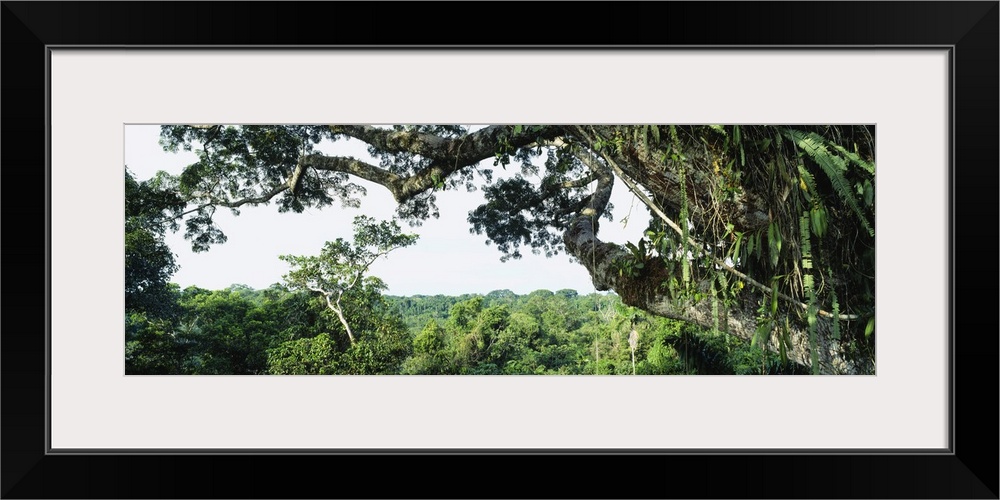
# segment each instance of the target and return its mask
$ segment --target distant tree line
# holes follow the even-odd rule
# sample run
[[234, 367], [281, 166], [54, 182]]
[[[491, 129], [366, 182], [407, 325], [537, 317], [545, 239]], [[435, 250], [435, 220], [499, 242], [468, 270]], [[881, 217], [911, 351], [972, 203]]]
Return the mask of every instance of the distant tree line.
[[337, 374], [480, 375], [509, 374], [614, 375], [801, 373], [801, 366], [783, 362], [776, 354], [750, 346], [726, 335], [699, 330], [686, 323], [650, 315], [622, 304], [615, 294], [579, 295], [573, 290], [539, 290], [523, 296], [499, 290], [486, 295], [387, 297], [370, 285], [344, 302], [345, 315], [354, 327], [355, 343], [350, 341], [343, 326], [319, 295], [293, 291], [278, 283], [261, 291], [237, 284], [224, 290], [166, 287], [170, 302], [151, 311], [131, 310], [126, 316], [126, 373], [131, 374]]

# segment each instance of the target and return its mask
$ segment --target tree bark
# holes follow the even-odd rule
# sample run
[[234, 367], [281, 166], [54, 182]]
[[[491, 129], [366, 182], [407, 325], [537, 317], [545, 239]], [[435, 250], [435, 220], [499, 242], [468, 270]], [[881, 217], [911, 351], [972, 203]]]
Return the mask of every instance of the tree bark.
[[331, 298], [332, 293], [315, 287], [310, 287], [308, 289], [321, 293], [324, 297], [329, 307], [337, 316], [349, 338], [350, 343], [353, 345], [355, 340], [352, 330], [344, 315], [340, 303], [344, 291], [340, 291], [335, 302]]
[[[668, 318], [691, 322], [712, 329], [715, 323], [711, 301], [705, 300], [695, 303], [691, 301], [676, 302], [662, 292], [660, 286], [667, 270], [664, 265], [657, 266], [655, 260], [645, 262], [646, 266], [639, 275], [632, 277], [622, 275], [615, 271], [614, 261], [631, 257], [630, 252], [622, 246], [601, 241], [596, 235], [594, 217], [579, 216], [564, 234], [564, 242], [568, 251], [587, 269], [597, 290], [614, 290], [625, 304]], [[874, 366], [870, 364], [859, 364], [847, 357], [845, 346], [830, 337], [830, 319], [818, 319], [817, 345], [818, 363], [821, 374], [874, 374]], [[788, 316], [790, 347], [786, 352], [790, 360], [807, 367], [812, 367], [809, 331], [801, 326], [802, 321], [788, 310], [777, 319], [782, 325]], [[749, 342], [757, 332], [756, 312], [745, 306], [741, 308], [730, 308], [720, 319], [720, 329]], [[779, 338], [776, 333], [770, 337], [768, 348], [775, 352], [779, 351]], [[752, 290], [745, 288], [742, 304], [755, 304]]]
[[[343, 313], [342, 309], [340, 305], [342, 295], [342, 291], [338, 296], [336, 303], [336, 308], [332, 304], [331, 307], [337, 315], [340, 321], [344, 327], [347, 334], [352, 345], [354, 344], [355, 340], [352, 330], [345, 317]], [[328, 300], [329, 303], [329, 297]]]

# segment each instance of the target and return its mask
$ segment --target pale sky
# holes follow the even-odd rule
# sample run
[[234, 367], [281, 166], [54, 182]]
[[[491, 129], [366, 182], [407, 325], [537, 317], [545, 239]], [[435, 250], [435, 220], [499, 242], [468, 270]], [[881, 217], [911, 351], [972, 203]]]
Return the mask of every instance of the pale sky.
[[[414, 246], [395, 250], [371, 266], [370, 273], [386, 281], [391, 295], [487, 293], [499, 289], [509, 289], [521, 295], [539, 289], [557, 290], [568, 288], [584, 293], [596, 291], [583, 265], [571, 262], [565, 252], [548, 259], [522, 247], [523, 258], [500, 263], [501, 253], [492, 245], [485, 245], [486, 235], [471, 234], [467, 214], [483, 202], [481, 190], [470, 193], [460, 188], [437, 193], [438, 219], [430, 218], [417, 228], [401, 223], [404, 232], [419, 234], [420, 238]], [[278, 213], [276, 205], [241, 207], [241, 216], [233, 216], [228, 209], [219, 209], [214, 219], [228, 238], [227, 243], [214, 245], [206, 252], [193, 253], [189, 241], [183, 239], [183, 229], [165, 237], [180, 267], [171, 280], [183, 288], [192, 285], [215, 290], [242, 283], [258, 290], [279, 282], [290, 267], [278, 255], [317, 255], [325, 243], [339, 237], [351, 239], [353, 217], [362, 213], [382, 220], [394, 217], [395, 203], [385, 187], [353, 177], [353, 182], [366, 187], [368, 193], [362, 200], [360, 209], [343, 208], [337, 203], [323, 209], [308, 209], [302, 213]], [[139, 181], [147, 180], [160, 170], [175, 174], [197, 160], [193, 153], [167, 153], [159, 146], [159, 125], [125, 125], [125, 163]], [[603, 240], [621, 243], [639, 240], [647, 225], [648, 213], [621, 182], [617, 182], [612, 197], [614, 222], [602, 220], [600, 236]], [[342, 139], [335, 143], [323, 142], [316, 148], [327, 154], [348, 155], [375, 163], [360, 141]], [[494, 170], [494, 179], [520, 170], [516, 165], [508, 165], [508, 173], [486, 160], [483, 166]], [[626, 225], [621, 222], [631, 211], [632, 217]]]

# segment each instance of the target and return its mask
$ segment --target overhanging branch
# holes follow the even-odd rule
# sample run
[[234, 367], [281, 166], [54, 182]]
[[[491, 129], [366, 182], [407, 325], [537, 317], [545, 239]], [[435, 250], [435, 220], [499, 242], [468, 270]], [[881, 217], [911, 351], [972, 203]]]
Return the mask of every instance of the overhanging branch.
[[[666, 224], [679, 235], [683, 237], [683, 230], [671, 219], [651, 200], [638, 187], [634, 182], [630, 180], [613, 160], [607, 159], [609, 164], [637, 197]], [[713, 262], [722, 269], [744, 280], [753, 286], [768, 294], [775, 293], [781, 298], [804, 310], [808, 310], [810, 306], [788, 295], [773, 289], [757, 281], [736, 269], [718, 257], [712, 256]], [[860, 319], [858, 315], [850, 314], [840, 314], [836, 319], [848, 321]], [[687, 242], [695, 248], [704, 248], [708, 246], [689, 236]], [[818, 308], [818, 314], [828, 318], [834, 318], [834, 314]]]

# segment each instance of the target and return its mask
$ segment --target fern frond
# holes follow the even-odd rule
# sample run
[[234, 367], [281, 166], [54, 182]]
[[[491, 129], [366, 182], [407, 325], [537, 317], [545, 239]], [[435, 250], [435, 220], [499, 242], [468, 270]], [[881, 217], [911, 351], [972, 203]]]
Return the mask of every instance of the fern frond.
[[787, 136], [820, 167], [827, 176], [840, 199], [853, 210], [862, 224], [868, 232], [870, 236], [874, 236], [874, 229], [864, 213], [851, 185], [844, 174], [847, 169], [847, 161], [829, 151], [826, 146], [826, 141], [816, 133], [805, 133], [794, 130], [786, 130]]
[[720, 289], [723, 291], [729, 290], [729, 281], [726, 276], [726, 273], [718, 272], [716, 275]]
[[858, 155], [837, 144], [832, 144], [832, 147], [852, 163], [857, 165], [873, 176], [874, 174], [875, 167], [873, 163], [865, 161]]
[[803, 279], [803, 287], [809, 299], [807, 314], [812, 370], [813, 374], [819, 374], [818, 357], [817, 326], [818, 313], [814, 277], [812, 273], [812, 261], [810, 235], [810, 217], [808, 212], [803, 212], [799, 219], [800, 233], [800, 244], [802, 257]]

